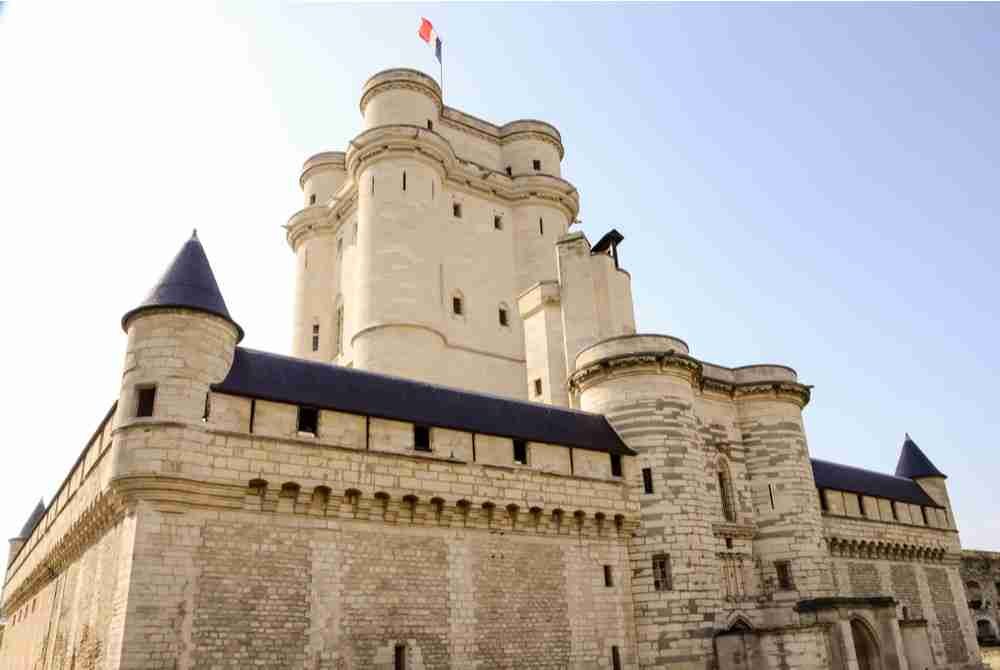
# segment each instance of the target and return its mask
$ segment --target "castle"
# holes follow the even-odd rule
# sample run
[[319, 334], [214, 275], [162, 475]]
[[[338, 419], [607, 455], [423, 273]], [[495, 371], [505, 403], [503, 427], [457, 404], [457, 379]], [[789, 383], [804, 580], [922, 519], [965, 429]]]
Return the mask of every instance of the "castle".
[[0, 669], [299, 668], [589, 668], [914, 670], [983, 667], [959, 572], [961, 549], [944, 476], [908, 436], [893, 476], [809, 458], [802, 417], [811, 389], [783, 364], [727, 368], [696, 358], [680, 338], [636, 333], [629, 276], [620, 263], [621, 234], [613, 229], [594, 244], [574, 229], [579, 194], [560, 174], [563, 138], [549, 123], [527, 119], [498, 126], [444, 105], [438, 83], [420, 72], [394, 68], [367, 81], [359, 104], [366, 128], [341, 152], [322, 152], [306, 161], [300, 180], [306, 201], [286, 226], [297, 270], [292, 357], [240, 347], [243, 331], [229, 312], [197, 235], [186, 242], [146, 299], [121, 319], [128, 338], [120, 392], [49, 505], [39, 506], [11, 546], [3, 589]]

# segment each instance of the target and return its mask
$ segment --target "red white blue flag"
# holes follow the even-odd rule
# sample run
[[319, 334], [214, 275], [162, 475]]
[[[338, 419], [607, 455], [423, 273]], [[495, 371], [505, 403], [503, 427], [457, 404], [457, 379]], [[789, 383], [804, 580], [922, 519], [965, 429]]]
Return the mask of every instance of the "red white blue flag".
[[429, 45], [433, 46], [435, 50], [435, 56], [439, 63], [442, 63], [442, 42], [435, 30], [431, 22], [425, 18], [422, 18], [420, 27], [418, 31], [418, 36]]

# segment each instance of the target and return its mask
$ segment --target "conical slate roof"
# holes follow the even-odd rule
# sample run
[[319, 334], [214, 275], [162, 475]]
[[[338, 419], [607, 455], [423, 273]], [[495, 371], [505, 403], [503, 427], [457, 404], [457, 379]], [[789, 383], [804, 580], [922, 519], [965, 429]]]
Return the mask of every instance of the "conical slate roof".
[[906, 434], [895, 472], [896, 476], [914, 479], [925, 477], [937, 477], [946, 478], [946, 475], [939, 471], [910, 437]]
[[232, 323], [238, 330], [238, 341], [243, 339], [243, 329], [231, 318], [202, 245], [195, 231], [175, 257], [163, 275], [140, 305], [126, 313], [122, 319], [123, 330], [131, 318], [144, 310], [152, 308], [183, 308], [200, 311], [218, 316]]
[[43, 499], [40, 499], [34, 510], [22, 528], [18, 536], [18, 539], [27, 539], [35, 527], [44, 515], [46, 511], [46, 507]]

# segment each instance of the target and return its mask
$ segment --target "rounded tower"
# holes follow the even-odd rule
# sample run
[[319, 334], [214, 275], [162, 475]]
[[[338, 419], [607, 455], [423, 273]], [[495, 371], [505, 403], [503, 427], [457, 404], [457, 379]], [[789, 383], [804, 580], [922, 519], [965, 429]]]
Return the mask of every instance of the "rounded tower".
[[124, 370], [115, 421], [116, 431], [150, 422], [200, 423], [205, 411], [210, 384], [222, 381], [232, 364], [236, 346], [243, 336], [243, 330], [230, 316], [196, 232], [184, 245], [143, 302], [122, 317], [122, 326], [128, 336]]
[[[641, 524], [631, 547], [633, 601], [643, 604], [635, 613], [640, 667], [705, 668], [705, 658], [710, 658], [712, 639], [690, 636], [690, 629], [703, 627], [717, 612], [720, 587], [712, 534], [713, 504], [704, 485], [711, 466], [699, 442], [693, 397], [701, 365], [688, 355], [687, 345], [679, 339], [660, 335], [634, 335], [607, 339], [579, 352], [569, 384], [582, 410], [604, 414], [630, 448], [639, 454], [634, 472], [625, 473], [641, 504]], [[644, 488], [645, 468], [657, 473], [660, 481], [667, 480], [649, 492]]]
[[367, 129], [352, 141], [346, 158], [348, 172], [357, 185], [357, 251], [355, 303], [348, 306], [353, 326], [350, 343], [355, 367], [420, 379], [436, 379], [442, 368], [446, 329], [444, 323], [452, 307], [444, 282], [444, 251], [453, 215], [458, 213], [445, 186], [446, 176], [456, 159], [449, 143], [424, 122], [437, 120], [441, 105], [440, 90], [432, 78], [408, 69], [382, 71], [365, 84], [361, 105]]

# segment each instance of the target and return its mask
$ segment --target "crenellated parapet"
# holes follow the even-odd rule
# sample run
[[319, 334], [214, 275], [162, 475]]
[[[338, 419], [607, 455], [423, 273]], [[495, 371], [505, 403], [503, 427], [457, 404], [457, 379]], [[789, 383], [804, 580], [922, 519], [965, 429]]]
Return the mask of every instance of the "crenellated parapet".
[[810, 399], [810, 387], [798, 382], [796, 372], [788, 367], [777, 365], [757, 365], [729, 369], [703, 362], [691, 356], [687, 345], [683, 340], [665, 335], [638, 334], [613, 338], [598, 343], [580, 352], [576, 360], [576, 369], [569, 379], [570, 392], [579, 394], [590, 386], [612, 376], [655, 373], [670, 375], [687, 381], [697, 392], [721, 395], [736, 401], [767, 400], [789, 402], [804, 408]]

